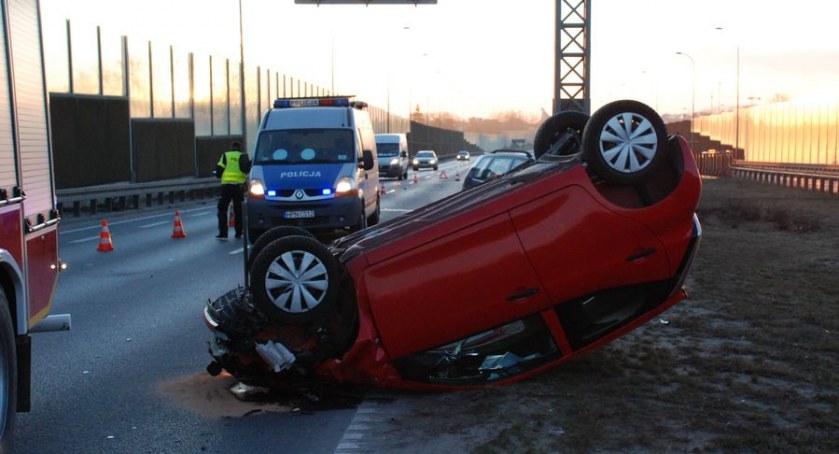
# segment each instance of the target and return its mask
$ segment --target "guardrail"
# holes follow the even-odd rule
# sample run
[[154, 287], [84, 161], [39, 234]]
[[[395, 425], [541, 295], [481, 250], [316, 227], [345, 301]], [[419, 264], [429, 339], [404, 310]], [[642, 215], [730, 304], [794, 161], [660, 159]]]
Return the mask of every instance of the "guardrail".
[[737, 161], [731, 166], [731, 175], [753, 181], [833, 194], [839, 194], [839, 166], [834, 166], [799, 164], [766, 163]]
[[142, 200], [147, 208], [157, 204], [172, 203], [182, 201], [217, 197], [220, 193], [220, 182], [216, 177], [207, 178], [188, 178], [142, 183], [118, 183], [78, 188], [56, 190], [58, 210], [64, 216], [70, 212], [77, 217], [83, 213], [94, 214], [100, 211], [119, 211], [139, 208]]

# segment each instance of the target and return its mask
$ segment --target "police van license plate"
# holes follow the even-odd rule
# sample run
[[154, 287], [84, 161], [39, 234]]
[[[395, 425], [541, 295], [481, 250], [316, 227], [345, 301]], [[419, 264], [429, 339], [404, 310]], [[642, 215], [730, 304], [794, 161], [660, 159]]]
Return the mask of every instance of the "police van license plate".
[[288, 211], [284, 212], [284, 219], [295, 219], [310, 218], [314, 218], [315, 214], [314, 210], [297, 210], [293, 211]]

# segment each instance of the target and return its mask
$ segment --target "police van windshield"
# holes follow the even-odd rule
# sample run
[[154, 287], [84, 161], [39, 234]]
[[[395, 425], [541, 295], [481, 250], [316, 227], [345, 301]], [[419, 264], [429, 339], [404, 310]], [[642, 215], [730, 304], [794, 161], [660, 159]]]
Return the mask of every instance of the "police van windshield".
[[296, 129], [294, 130], [272, 130], [264, 131], [260, 134], [255, 153], [254, 164], [311, 164], [346, 163], [355, 161], [352, 131], [344, 129]]
[[383, 157], [392, 157], [397, 155], [399, 151], [399, 144], [395, 143], [377, 143], [377, 150], [378, 156]]

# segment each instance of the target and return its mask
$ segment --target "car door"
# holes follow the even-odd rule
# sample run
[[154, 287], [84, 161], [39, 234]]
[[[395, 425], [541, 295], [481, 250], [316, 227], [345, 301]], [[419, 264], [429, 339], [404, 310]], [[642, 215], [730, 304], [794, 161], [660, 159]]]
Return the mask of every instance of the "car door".
[[665, 279], [669, 276], [667, 254], [661, 243], [644, 224], [621, 214], [620, 210], [606, 205], [602, 198], [592, 196], [583, 186], [570, 185], [533, 200], [510, 211], [522, 245], [554, 304], [559, 303], [600, 290]]
[[380, 333], [383, 346], [392, 358], [429, 349], [537, 312], [548, 303], [547, 295], [542, 290], [537, 276], [524, 253], [509, 216], [506, 211], [455, 231], [449, 232], [398, 256], [376, 263], [365, 271], [365, 285], [374, 319]]

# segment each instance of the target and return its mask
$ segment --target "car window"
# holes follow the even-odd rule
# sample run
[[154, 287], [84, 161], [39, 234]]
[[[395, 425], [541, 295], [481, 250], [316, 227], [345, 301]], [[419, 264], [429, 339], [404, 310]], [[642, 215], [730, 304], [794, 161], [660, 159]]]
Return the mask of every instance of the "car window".
[[259, 136], [254, 159], [254, 164], [301, 164], [354, 162], [354, 156], [352, 131], [340, 129], [304, 129], [302, 130], [281, 130], [265, 131]]
[[417, 157], [433, 157], [434, 155], [434, 153], [430, 151], [421, 151], [417, 153]]

